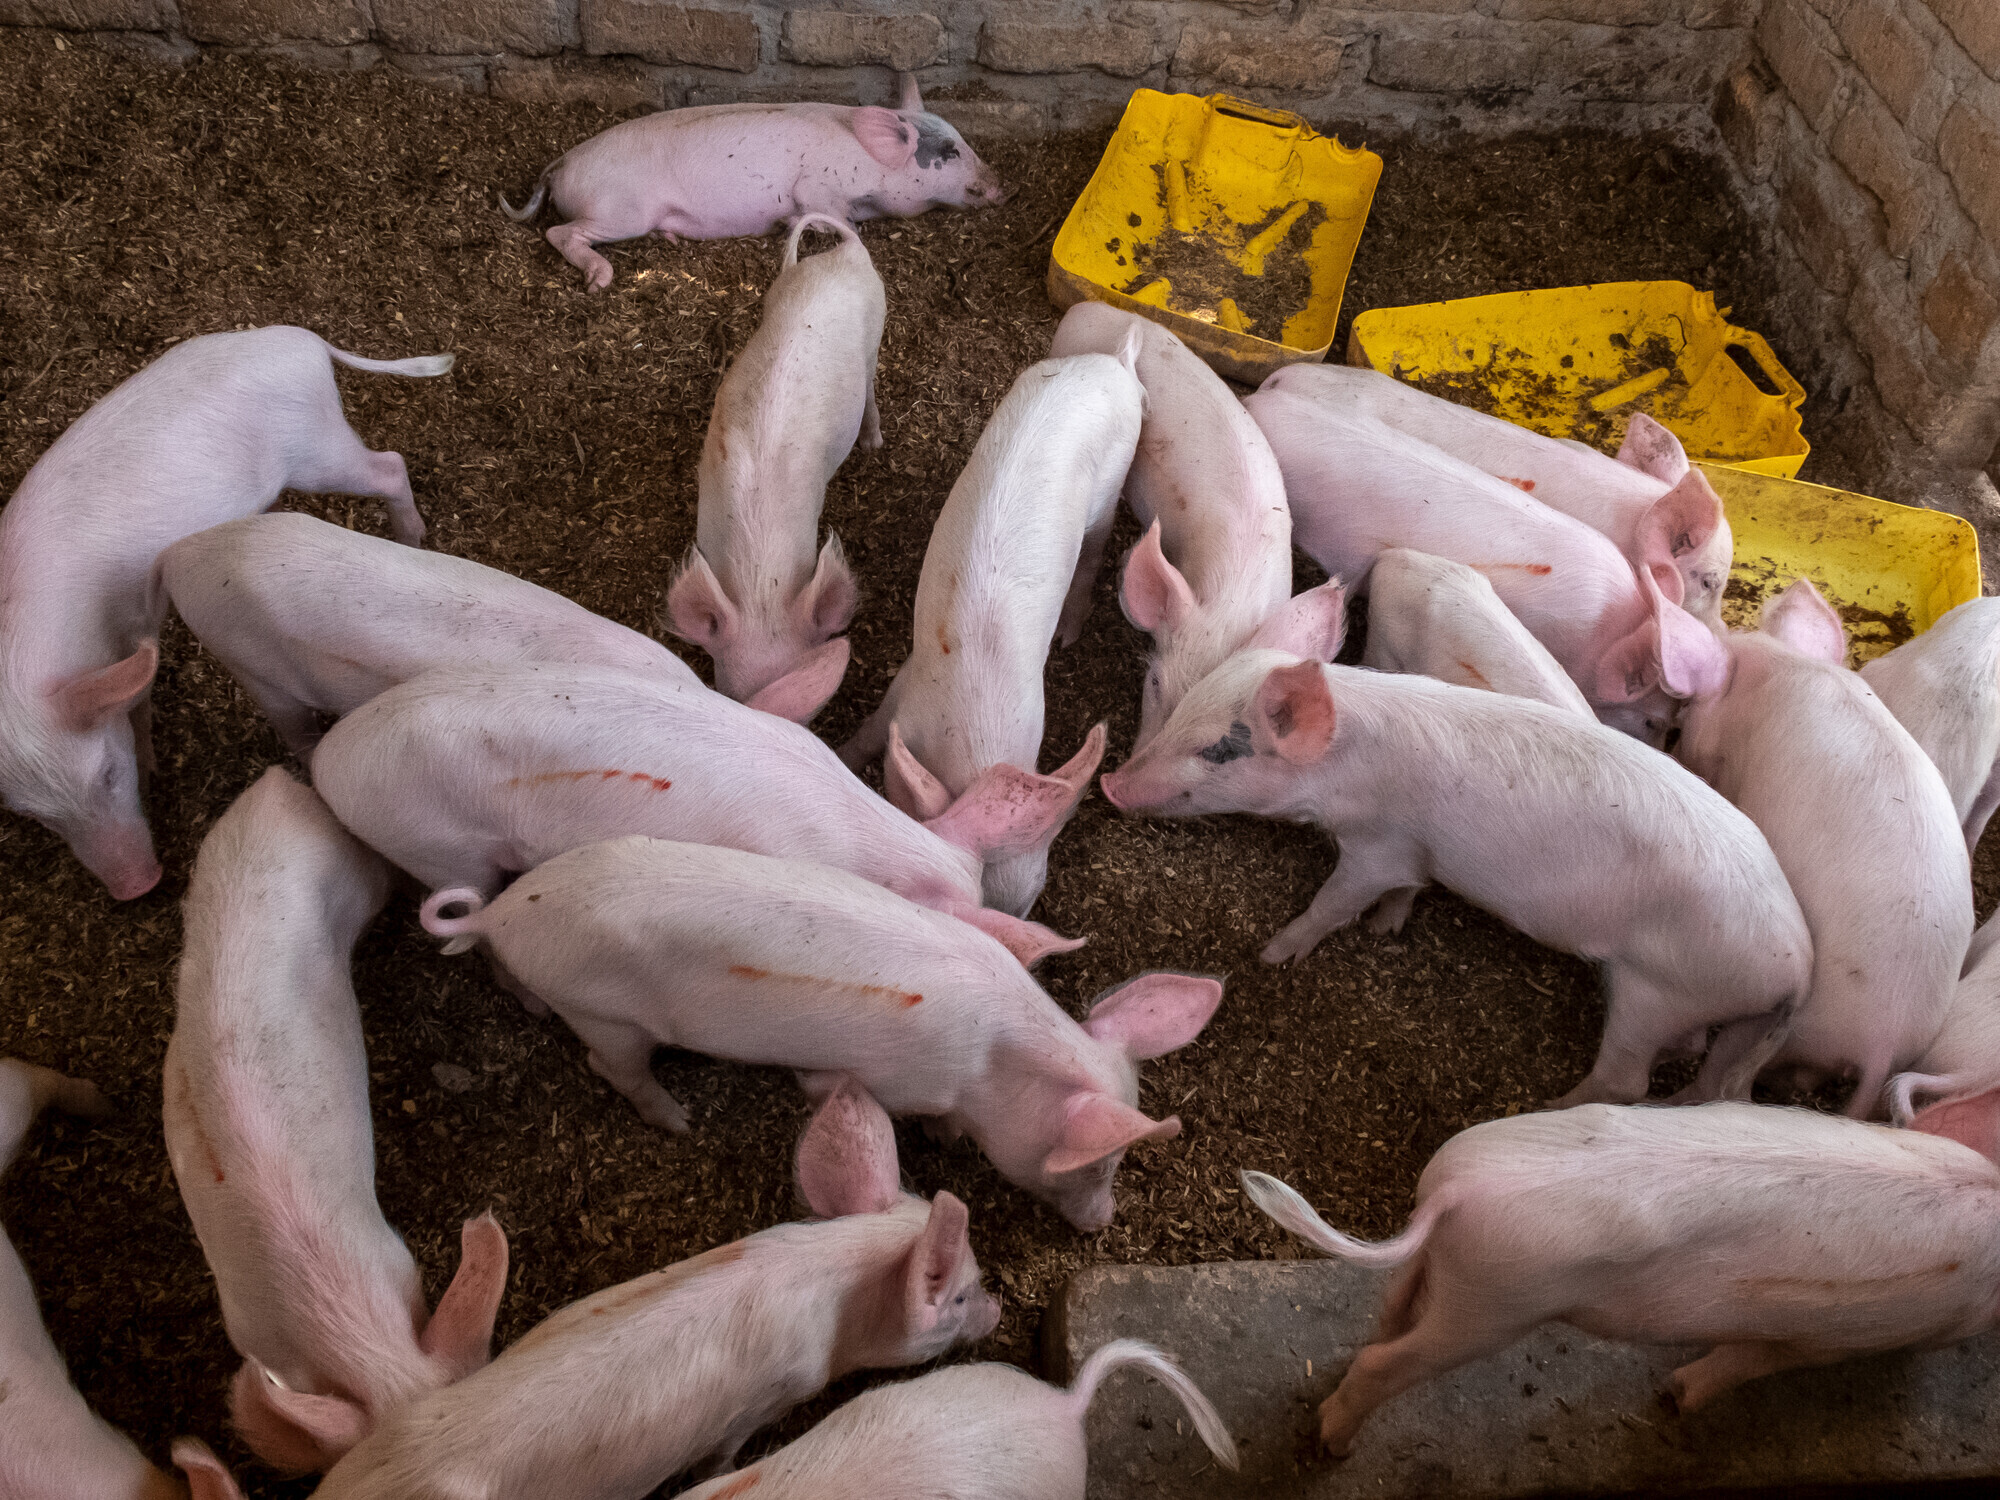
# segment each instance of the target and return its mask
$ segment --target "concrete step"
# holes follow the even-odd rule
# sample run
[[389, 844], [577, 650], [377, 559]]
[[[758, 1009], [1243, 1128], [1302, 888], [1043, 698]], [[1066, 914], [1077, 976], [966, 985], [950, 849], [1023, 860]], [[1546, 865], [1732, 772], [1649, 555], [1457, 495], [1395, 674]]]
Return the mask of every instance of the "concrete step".
[[1219, 1263], [1186, 1267], [1098, 1266], [1076, 1274], [1052, 1308], [1044, 1333], [1047, 1378], [1065, 1383], [1090, 1350], [1115, 1337], [1145, 1338], [1176, 1355], [1217, 1406], [1242, 1447], [1243, 1470], [1233, 1476], [1215, 1465], [1168, 1392], [1136, 1372], [1120, 1373], [1103, 1388], [1090, 1416], [1090, 1500], [1350, 1500], [1406, 1500], [1450, 1494], [1454, 1500], [1834, 1486], [1881, 1486], [2000, 1477], [2000, 1334], [1929, 1352], [1902, 1352], [1754, 1381], [1690, 1416], [1678, 1415], [1664, 1394], [1670, 1370], [1701, 1352], [1610, 1344], [1553, 1324], [1508, 1350], [1405, 1393], [1376, 1412], [1344, 1462], [1316, 1455], [1316, 1408], [1371, 1333], [1386, 1273], [1316, 1261]]

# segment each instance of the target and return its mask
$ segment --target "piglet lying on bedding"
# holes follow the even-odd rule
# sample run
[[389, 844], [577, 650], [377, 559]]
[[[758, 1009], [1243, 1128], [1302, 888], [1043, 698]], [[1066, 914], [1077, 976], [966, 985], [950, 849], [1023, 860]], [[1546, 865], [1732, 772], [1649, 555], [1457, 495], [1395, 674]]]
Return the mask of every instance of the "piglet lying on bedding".
[[997, 204], [1007, 197], [997, 177], [947, 121], [925, 110], [915, 78], [904, 74], [897, 109], [817, 103], [713, 105], [662, 111], [624, 122], [572, 148], [546, 170], [523, 209], [501, 206], [516, 221], [532, 218], [547, 197], [567, 220], [547, 230], [547, 240], [600, 291], [613, 281], [612, 266], [591, 246], [650, 235], [701, 240], [762, 235], [803, 213], [821, 213], [852, 222], [883, 216], [911, 217], [938, 206], [975, 207]]

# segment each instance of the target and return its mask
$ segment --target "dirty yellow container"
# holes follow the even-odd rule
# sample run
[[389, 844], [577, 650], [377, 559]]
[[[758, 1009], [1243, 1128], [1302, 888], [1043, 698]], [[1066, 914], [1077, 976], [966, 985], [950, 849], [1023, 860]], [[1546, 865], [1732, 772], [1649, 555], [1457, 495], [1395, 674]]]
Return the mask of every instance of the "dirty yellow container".
[[1681, 281], [1613, 283], [1503, 294], [1364, 312], [1353, 321], [1347, 362], [1382, 370], [1421, 388], [1555, 436], [1572, 438], [1615, 452], [1631, 412], [1645, 411], [1680, 437], [1689, 455], [1783, 478], [1794, 478], [1809, 451], [1798, 415], [1806, 394], [1760, 335], [1731, 325], [1712, 298]]
[[1165, 324], [1225, 376], [1255, 384], [1284, 364], [1323, 359], [1332, 340], [1347, 277], [1382, 167], [1379, 156], [1319, 135], [1298, 115], [1223, 96], [1172, 95], [1137, 89], [1091, 180], [1073, 206], [1052, 247], [1048, 292], [1059, 308], [1093, 298]]
[[1851, 665], [1858, 666], [1932, 626], [1946, 611], [1982, 593], [1977, 536], [1966, 520], [1937, 511], [1894, 504], [1857, 493], [1774, 477], [1715, 463], [1698, 464], [1724, 502], [1734, 537], [1734, 561], [1724, 604], [1724, 619], [1734, 629], [1754, 628], [1763, 600], [1801, 576], [1808, 577], [1841, 612], [1848, 629]]

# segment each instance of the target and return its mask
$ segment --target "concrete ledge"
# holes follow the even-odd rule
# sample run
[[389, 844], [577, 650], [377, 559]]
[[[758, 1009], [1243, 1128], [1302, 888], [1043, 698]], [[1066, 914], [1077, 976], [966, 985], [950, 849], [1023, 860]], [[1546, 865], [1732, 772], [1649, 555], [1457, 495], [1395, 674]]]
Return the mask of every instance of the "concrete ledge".
[[1864, 1487], [2000, 1477], [2000, 1335], [1924, 1353], [1905, 1352], [1755, 1381], [1693, 1416], [1678, 1416], [1663, 1396], [1668, 1373], [1695, 1353], [1606, 1343], [1553, 1324], [1504, 1353], [1402, 1394], [1376, 1413], [1343, 1463], [1315, 1455], [1316, 1409], [1371, 1332], [1385, 1274], [1322, 1260], [1176, 1267], [1102, 1266], [1078, 1273], [1050, 1312], [1045, 1351], [1049, 1378], [1065, 1381], [1087, 1353], [1114, 1337], [1143, 1337], [1176, 1354], [1215, 1403], [1243, 1448], [1244, 1470], [1234, 1477], [1212, 1465], [1171, 1396], [1156, 1384], [1127, 1372], [1102, 1390], [1089, 1420], [1091, 1500], [1273, 1500], [1406, 1500], [1448, 1494], [1456, 1500], [1499, 1500], [1552, 1494], [1689, 1493], [1849, 1486]]

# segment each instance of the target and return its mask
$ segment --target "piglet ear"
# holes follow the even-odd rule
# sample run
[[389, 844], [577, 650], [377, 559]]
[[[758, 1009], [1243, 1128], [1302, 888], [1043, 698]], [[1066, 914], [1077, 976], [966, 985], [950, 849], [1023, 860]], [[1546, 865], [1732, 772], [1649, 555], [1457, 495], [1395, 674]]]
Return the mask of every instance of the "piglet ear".
[[858, 590], [837, 535], [829, 535], [819, 554], [814, 574], [795, 602], [795, 608], [801, 616], [800, 623], [820, 639], [831, 637], [847, 627], [858, 603]]
[[1907, 1128], [1955, 1140], [2000, 1165], [2000, 1089], [1968, 1098], [1929, 1107], [1917, 1113]]
[[839, 637], [824, 642], [805, 654], [790, 672], [764, 687], [747, 700], [747, 706], [802, 724], [808, 723], [839, 688], [850, 660], [850, 647], [847, 637]]
[[1016, 917], [1004, 912], [966, 902], [947, 908], [949, 914], [979, 929], [999, 942], [1026, 968], [1032, 969], [1046, 955], [1074, 951], [1084, 946], [1088, 940], [1082, 938], [1068, 939], [1042, 924]]
[[1094, 725], [1078, 753], [1054, 773], [1043, 775], [1002, 763], [986, 769], [942, 815], [926, 821], [926, 826], [950, 842], [987, 860], [1047, 848], [1075, 809], [1103, 757], [1108, 737], [1105, 724]]
[[230, 1403], [232, 1422], [250, 1449], [271, 1466], [296, 1474], [326, 1469], [366, 1436], [372, 1424], [366, 1411], [356, 1403], [339, 1396], [295, 1392], [278, 1385], [268, 1370], [255, 1360], [246, 1360], [232, 1383]]
[[1335, 705], [1320, 662], [1306, 661], [1275, 669], [1266, 676], [1255, 697], [1253, 743], [1260, 739], [1286, 761], [1299, 766], [1314, 763], [1328, 752], [1336, 723]]
[[1184, 577], [1163, 554], [1160, 522], [1156, 518], [1127, 558], [1121, 578], [1120, 601], [1123, 612], [1134, 626], [1154, 635], [1179, 628], [1196, 607], [1195, 597]]
[[52, 694], [59, 719], [68, 729], [81, 733], [96, 729], [118, 714], [128, 712], [148, 689], [157, 670], [159, 655], [157, 641], [146, 637], [130, 657], [83, 674], [55, 689]]
[[687, 560], [669, 587], [667, 602], [668, 628], [677, 636], [713, 653], [716, 647], [734, 637], [738, 628], [737, 610], [697, 546], [691, 550]]
[[972, 1256], [968, 1233], [969, 1213], [964, 1203], [948, 1192], [940, 1192], [933, 1201], [927, 1223], [912, 1247], [906, 1267], [906, 1304], [914, 1327], [927, 1332], [941, 1320], [963, 1278], [963, 1269]]
[[1839, 616], [1818, 592], [1809, 579], [1802, 577], [1764, 605], [1759, 628], [1801, 653], [1838, 666], [1846, 663], [1847, 645], [1844, 628]]
[[918, 81], [912, 72], [899, 72], [897, 76], [898, 95], [897, 110], [907, 112], [923, 112], [924, 106], [920, 93]]
[[915, 155], [918, 139], [916, 128], [892, 110], [875, 106], [861, 106], [851, 112], [851, 129], [866, 152], [883, 167], [893, 171], [906, 166]]
[[1706, 545], [1726, 519], [1721, 499], [1700, 472], [1691, 470], [1671, 489], [1652, 504], [1640, 519], [1635, 537], [1640, 566], [1649, 571], [1667, 599], [1676, 604], [1683, 602], [1686, 583], [1677, 560], [1694, 554]]
[[1612, 644], [1598, 659], [1595, 691], [1591, 696], [1596, 703], [1607, 704], [1631, 702], [1646, 694], [1658, 678], [1658, 623], [1656, 618], [1646, 618], [1632, 631]]
[[1265, 619], [1252, 636], [1247, 649], [1277, 649], [1308, 661], [1331, 662], [1338, 655], [1344, 636], [1346, 614], [1344, 588], [1337, 578], [1292, 597]]
[[1649, 602], [1649, 613], [1629, 634], [1612, 644], [1598, 660], [1595, 702], [1602, 704], [1631, 702], [1657, 686], [1671, 696], [1683, 699], [1714, 696], [1728, 685], [1731, 661], [1726, 646], [1702, 623], [1664, 595], [1654, 571], [1642, 568], [1635, 575]]
[[1097, 1040], [1119, 1047], [1134, 1062], [1169, 1054], [1192, 1041], [1211, 1019], [1223, 995], [1223, 982], [1212, 978], [1168, 972], [1141, 974], [1105, 992], [1094, 1004], [1082, 1028]]
[[1043, 1162], [1043, 1172], [1054, 1176], [1075, 1171], [1126, 1149], [1141, 1140], [1173, 1138], [1182, 1128], [1177, 1116], [1158, 1122], [1112, 1096], [1093, 1091], [1072, 1096], [1067, 1107], [1062, 1137]]
[[447, 1366], [455, 1380], [476, 1371], [490, 1361], [493, 1330], [509, 1270], [509, 1247], [504, 1231], [490, 1210], [462, 1225], [460, 1266], [419, 1339], [421, 1352]]
[[814, 1114], [797, 1146], [795, 1169], [797, 1181], [811, 1211], [822, 1219], [887, 1212], [900, 1197], [899, 1163], [891, 1122], [879, 1102], [844, 1074]]
[[1616, 456], [1617, 461], [1670, 485], [1677, 484], [1691, 469], [1682, 444], [1672, 432], [1647, 414], [1640, 412], [1631, 415], [1624, 439]]
[[885, 795], [894, 806], [920, 822], [939, 818], [954, 802], [949, 790], [909, 750], [896, 724], [892, 721], [883, 761]]
[[175, 1439], [172, 1448], [173, 1461], [184, 1474], [193, 1500], [243, 1500], [243, 1494], [225, 1465], [202, 1440], [190, 1437]]

